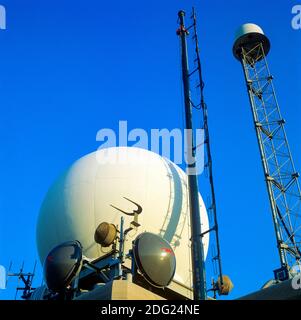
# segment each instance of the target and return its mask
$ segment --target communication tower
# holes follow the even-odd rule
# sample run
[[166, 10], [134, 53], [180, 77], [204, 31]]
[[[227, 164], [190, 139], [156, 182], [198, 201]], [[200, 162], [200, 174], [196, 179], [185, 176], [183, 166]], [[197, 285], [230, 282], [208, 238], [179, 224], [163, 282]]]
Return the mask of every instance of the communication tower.
[[234, 56], [240, 61], [242, 65], [248, 92], [258, 142], [271, 209], [281, 267], [275, 271], [275, 279], [282, 281], [290, 278], [294, 267], [300, 263], [301, 219], [301, 194], [298, 180], [299, 176], [295, 168], [290, 149], [285, 129], [285, 121], [281, 114], [273, 83], [273, 77], [270, 72], [266, 57], [270, 50], [270, 41], [259, 26], [250, 23], [242, 26], [238, 31], [233, 49]]

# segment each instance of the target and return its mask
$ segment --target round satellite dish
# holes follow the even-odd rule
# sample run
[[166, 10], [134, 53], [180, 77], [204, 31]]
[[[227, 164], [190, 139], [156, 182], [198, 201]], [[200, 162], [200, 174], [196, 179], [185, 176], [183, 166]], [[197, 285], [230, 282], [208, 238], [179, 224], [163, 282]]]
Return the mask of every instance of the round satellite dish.
[[58, 292], [62, 291], [68, 287], [72, 282], [77, 275], [81, 268], [82, 264], [82, 248], [81, 244], [77, 241], [70, 241], [59, 245], [50, 251], [50, 253], [48, 254], [44, 263], [44, 278], [46, 282], [47, 286], [51, 291]]
[[106, 222], [104, 222], [100, 224], [95, 231], [94, 238], [95, 242], [99, 244], [104, 247], [109, 247], [115, 240], [117, 236], [117, 229], [115, 225], [114, 224], [110, 224]]
[[133, 248], [134, 256], [135, 261], [139, 270], [146, 280], [156, 287], [165, 287], [169, 285], [174, 276], [176, 268], [176, 261], [174, 252], [172, 248], [168, 242], [159, 236], [153, 233], [145, 232], [137, 237], [134, 242]]

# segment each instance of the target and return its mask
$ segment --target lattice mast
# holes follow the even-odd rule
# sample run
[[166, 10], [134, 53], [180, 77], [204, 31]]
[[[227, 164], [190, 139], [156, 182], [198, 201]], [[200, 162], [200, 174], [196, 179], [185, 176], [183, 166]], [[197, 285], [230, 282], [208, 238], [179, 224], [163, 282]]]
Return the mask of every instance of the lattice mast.
[[[202, 123], [204, 131], [204, 140], [206, 161], [205, 165], [208, 169], [208, 173], [210, 193], [210, 197], [211, 201], [210, 208], [213, 214], [213, 224], [207, 232], [214, 232], [215, 240], [216, 254], [213, 258], [214, 262], [217, 262], [217, 266], [219, 278], [219, 288], [222, 288], [224, 284], [224, 280], [222, 270], [222, 265], [220, 245], [217, 213], [217, 209], [215, 191], [213, 173], [213, 166], [211, 148], [210, 143], [210, 139], [208, 117], [208, 110], [204, 95], [204, 90], [205, 84], [203, 80], [202, 68], [200, 54], [199, 42], [198, 38], [197, 25], [197, 19], [195, 10], [193, 7], [192, 14], [192, 18], [193, 22], [192, 26], [193, 32], [193, 38], [195, 45], [195, 57], [194, 62], [196, 63], [196, 67], [190, 76], [197, 72], [198, 80], [197, 89], [199, 89], [199, 97], [200, 101], [198, 105], [192, 103], [195, 108], [202, 110]], [[219, 290], [221, 295], [222, 291], [223, 290]]]
[[280, 276], [280, 280], [284, 280], [288, 278], [290, 269], [297, 264], [298, 266], [300, 262], [301, 222], [301, 193], [298, 179], [299, 175], [295, 168], [290, 149], [285, 129], [285, 121], [281, 114], [273, 83], [273, 77], [270, 72], [266, 57], [270, 50], [270, 41], [264, 34], [261, 28], [253, 24], [247, 24], [242, 26], [238, 32], [233, 49], [234, 56], [241, 62], [243, 68], [255, 126], [265, 178], [271, 209], [281, 267], [285, 275]]

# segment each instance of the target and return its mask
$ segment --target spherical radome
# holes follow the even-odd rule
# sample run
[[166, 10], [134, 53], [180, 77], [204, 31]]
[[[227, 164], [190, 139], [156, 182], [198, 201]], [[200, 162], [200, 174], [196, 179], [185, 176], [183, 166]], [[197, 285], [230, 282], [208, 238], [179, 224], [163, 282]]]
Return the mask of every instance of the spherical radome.
[[[92, 259], [104, 255], [108, 250], [95, 243], [94, 236], [95, 231], [100, 223], [105, 222], [120, 225], [121, 216], [124, 216], [126, 229], [134, 218], [124, 213], [131, 213], [141, 206], [142, 210], [138, 217], [140, 226], [137, 231], [133, 230], [128, 234], [125, 249], [129, 250], [138, 234], [146, 231], [161, 235], [166, 240], [170, 242], [175, 252], [177, 263], [175, 279], [189, 285], [191, 276], [190, 251], [189, 209], [187, 187], [187, 175], [177, 166], [170, 161], [150, 151], [142, 149], [126, 147], [119, 147], [115, 148], [103, 149], [87, 155], [75, 162], [50, 188], [42, 204], [37, 224], [37, 246], [41, 264], [51, 249], [62, 242], [76, 240], [80, 241], [83, 247], [83, 254], [87, 257]], [[201, 196], [199, 196], [202, 227], [202, 232], [208, 230], [208, 219], [206, 209]], [[209, 234], [203, 237], [205, 255], [207, 255], [209, 242]]]

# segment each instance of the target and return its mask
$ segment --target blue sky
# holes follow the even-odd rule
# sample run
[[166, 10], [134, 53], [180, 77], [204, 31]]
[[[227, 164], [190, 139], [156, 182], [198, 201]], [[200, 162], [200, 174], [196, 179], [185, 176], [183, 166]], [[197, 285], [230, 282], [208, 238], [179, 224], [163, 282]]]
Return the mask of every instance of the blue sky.
[[[31, 269], [37, 254], [35, 244], [35, 226], [40, 205], [48, 188], [60, 173], [78, 158], [98, 148], [99, 144], [95, 139], [97, 131], [102, 128], [117, 128], [119, 120], [127, 120], [130, 128], [177, 128], [183, 124], [179, 46], [176, 34], [178, 9], [189, 11], [194, 4], [198, 12], [201, 53], [209, 114], [224, 273], [229, 274], [236, 287], [229, 298], [235, 298], [257, 289], [273, 276], [272, 271], [279, 265], [268, 201], [251, 114], [241, 68], [232, 55], [234, 31], [244, 22], [254, 22], [262, 26], [272, 43], [272, 50], [268, 57], [282, 111], [287, 123], [287, 132], [297, 169], [301, 170], [300, 122], [301, 118], [300, 100], [301, 78], [300, 70], [301, 32], [291, 29], [291, 8], [298, 1], [253, 1], [251, 6], [249, 1], [195, 1], [191, 0], [115, 1], [101, 2], [96, 0], [78, 1], [1, 0], [7, 11], [7, 31], [0, 30], [0, 137], [1, 141], [0, 228], [0, 264], [7, 266], [13, 259], [15, 270], [24, 259], [26, 269]], [[13, 298], [15, 283], [11, 280], [8, 290], [0, 292], [0, 299]], [[35, 284], [41, 281], [41, 266]]]

